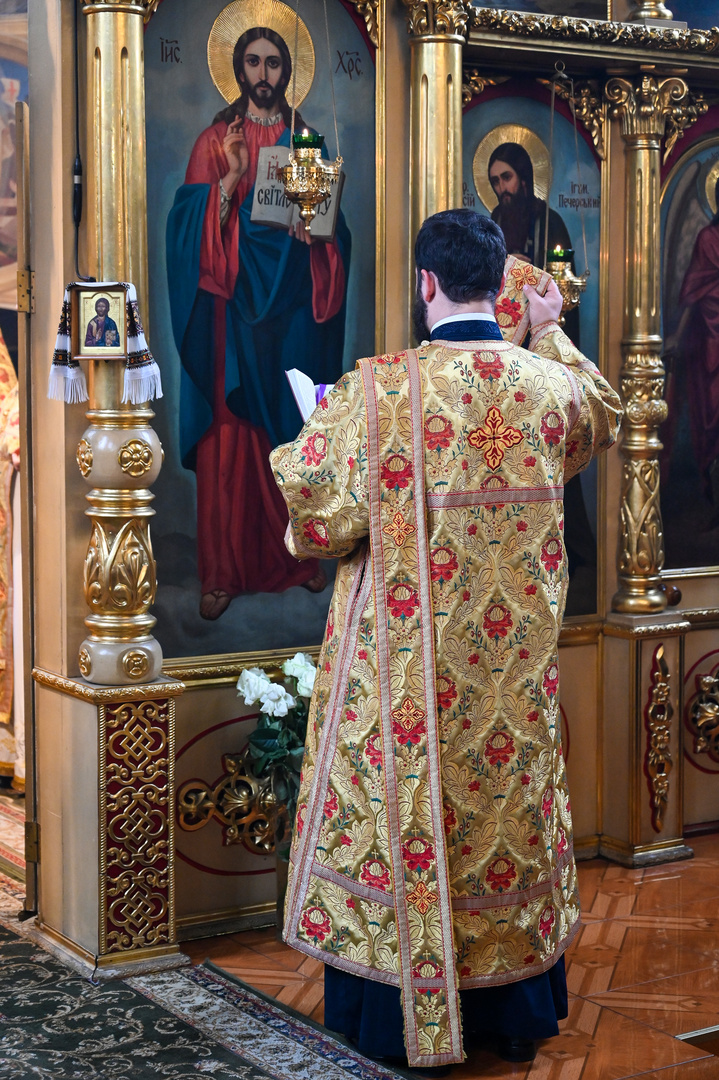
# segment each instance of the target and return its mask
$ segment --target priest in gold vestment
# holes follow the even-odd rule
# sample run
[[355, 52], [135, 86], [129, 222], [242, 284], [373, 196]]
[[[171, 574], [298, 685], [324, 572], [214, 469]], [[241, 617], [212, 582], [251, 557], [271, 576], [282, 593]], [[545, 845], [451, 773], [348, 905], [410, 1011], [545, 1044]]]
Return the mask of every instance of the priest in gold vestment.
[[[556, 322], [562, 303], [554, 283], [543, 298], [532, 287], [540, 273], [529, 265], [506, 262], [502, 233], [491, 220], [461, 209], [427, 219], [416, 240], [418, 337], [432, 337], [418, 349], [361, 360], [322, 400], [295, 442], [272, 451], [272, 469], [289, 508], [288, 547], [298, 558], [340, 557], [309, 717], [307, 741], [290, 861], [284, 934], [289, 944], [325, 963], [325, 1023], [351, 1037], [371, 1056], [406, 1057], [411, 1066], [436, 1068], [464, 1060], [463, 1037], [494, 1035], [508, 1060], [530, 1060], [536, 1039], [555, 1034], [567, 1000], [562, 957], [578, 926], [579, 912], [569, 798], [560, 735], [558, 644], [567, 584], [562, 495], [564, 483], [614, 442], [621, 415], [620, 400], [592, 363], [578, 352]], [[510, 340], [527, 306], [531, 330], [528, 351]]]

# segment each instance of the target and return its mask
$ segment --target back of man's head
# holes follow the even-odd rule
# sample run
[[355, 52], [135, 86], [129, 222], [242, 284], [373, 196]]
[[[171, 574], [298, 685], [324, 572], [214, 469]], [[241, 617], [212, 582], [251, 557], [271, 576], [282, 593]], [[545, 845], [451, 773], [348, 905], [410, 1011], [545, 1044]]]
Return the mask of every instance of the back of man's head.
[[415, 244], [415, 261], [417, 270], [423, 269], [434, 273], [445, 296], [453, 303], [468, 303], [473, 301], [494, 300], [500, 288], [506, 257], [505, 241], [501, 229], [491, 219], [468, 209], [457, 209], [440, 212], [426, 219], [417, 236]]

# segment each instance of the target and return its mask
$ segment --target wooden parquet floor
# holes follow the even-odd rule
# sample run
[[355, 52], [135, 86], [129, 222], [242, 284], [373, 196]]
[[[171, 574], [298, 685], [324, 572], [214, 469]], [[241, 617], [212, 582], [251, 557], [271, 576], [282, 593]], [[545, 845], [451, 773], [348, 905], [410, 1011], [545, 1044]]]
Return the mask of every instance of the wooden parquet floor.
[[277, 940], [274, 928], [270, 928], [214, 938], [182, 943], [182, 948], [196, 964], [208, 959], [216, 965], [246, 983], [321, 1024], [324, 1017], [324, 965], [299, 953]]
[[[708, 1052], [718, 1044], [694, 1045], [676, 1036], [719, 1025], [719, 835], [693, 838], [694, 860], [631, 871], [599, 859], [578, 864], [584, 926], [567, 953], [569, 1017], [560, 1023], [560, 1036], [542, 1043], [533, 1065], [509, 1065], [483, 1049], [472, 1051], [464, 1065], [453, 1067], [452, 1080], [511, 1077], [526, 1080], [719, 1080], [719, 1057]], [[323, 965], [296, 952], [275, 939], [274, 928], [185, 943], [183, 949], [196, 964], [208, 958], [229, 973], [320, 1023], [323, 1019]]]

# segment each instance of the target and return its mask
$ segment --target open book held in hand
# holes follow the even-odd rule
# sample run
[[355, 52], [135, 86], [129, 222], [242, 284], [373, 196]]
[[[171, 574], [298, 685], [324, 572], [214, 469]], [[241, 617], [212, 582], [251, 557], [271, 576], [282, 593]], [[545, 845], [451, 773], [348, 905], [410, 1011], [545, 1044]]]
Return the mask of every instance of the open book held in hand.
[[[287, 199], [277, 170], [289, 162], [289, 148], [277, 145], [263, 147], [259, 151], [251, 218], [252, 222], [287, 230], [294, 227], [300, 219], [299, 207]], [[344, 179], [344, 173], [340, 172], [338, 180], [332, 184], [331, 193], [325, 201], [316, 207], [316, 214], [311, 223], [310, 235], [315, 239], [333, 241]]]
[[304, 373], [298, 369], [288, 369], [285, 373], [302, 418], [303, 422], [306, 422], [328, 390], [332, 389], [332, 384], [313, 384], [312, 380]]

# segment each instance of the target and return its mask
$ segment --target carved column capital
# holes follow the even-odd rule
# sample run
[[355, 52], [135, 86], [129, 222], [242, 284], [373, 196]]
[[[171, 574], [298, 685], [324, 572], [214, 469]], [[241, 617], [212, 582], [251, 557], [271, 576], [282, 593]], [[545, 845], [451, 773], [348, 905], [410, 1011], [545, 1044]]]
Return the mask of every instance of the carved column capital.
[[434, 35], [465, 38], [471, 7], [469, 0], [402, 0], [407, 9], [409, 35], [414, 37], [436, 36]]
[[667, 121], [674, 111], [688, 101], [689, 95], [687, 84], [679, 77], [657, 78], [654, 74], [644, 73], [634, 81], [623, 78], [612, 78], [607, 82], [605, 93], [610, 105], [610, 115], [621, 122], [623, 136], [627, 141], [647, 138], [659, 141], [664, 137]]
[[669, 156], [678, 140], [689, 126], [707, 112], [708, 106], [701, 95], [692, 94], [683, 79], [676, 77], [660, 78], [646, 72], [634, 82], [623, 78], [612, 78], [607, 84], [605, 93], [610, 105], [610, 116], [621, 121], [623, 138], [628, 141], [649, 140], [658, 142], [665, 141], [664, 161]]
[[83, 13], [87, 15], [105, 12], [114, 12], [140, 15], [147, 22], [161, 0], [81, 0]]

